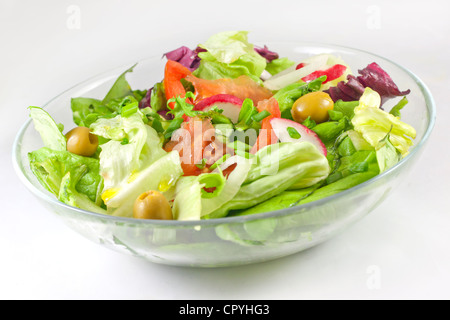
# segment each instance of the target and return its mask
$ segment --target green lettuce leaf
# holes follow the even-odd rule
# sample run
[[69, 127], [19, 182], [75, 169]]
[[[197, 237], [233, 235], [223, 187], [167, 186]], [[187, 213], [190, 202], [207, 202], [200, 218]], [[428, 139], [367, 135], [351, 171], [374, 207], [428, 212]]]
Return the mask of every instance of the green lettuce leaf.
[[107, 142], [101, 145], [101, 151], [99, 156], [100, 162], [101, 174], [104, 178], [105, 189], [116, 188], [126, 180], [132, 178], [133, 174], [138, 172], [166, 154], [162, 147], [163, 141], [155, 130], [144, 123], [140, 112], [137, 112], [125, 118], [119, 115], [111, 119], [103, 118], [99, 119], [90, 126], [93, 133], [108, 140]]
[[[221, 172], [215, 172], [211, 173], [207, 173], [196, 176], [184, 176], [179, 178], [176, 184], [174, 204], [173, 205], [173, 211], [174, 219], [179, 220], [198, 220], [201, 218], [202, 206], [202, 198], [209, 199], [219, 196], [225, 186], [226, 180]], [[214, 192], [206, 192], [204, 188], [214, 188]]]
[[244, 31], [231, 31], [216, 34], [211, 37], [205, 42], [199, 46], [207, 50], [206, 52], [201, 52], [197, 55], [201, 58], [200, 66], [194, 71], [194, 75], [201, 78], [210, 80], [224, 78], [236, 78], [242, 75], [247, 75], [258, 81], [267, 64], [265, 59], [254, 50], [254, 46], [248, 42], [247, 36], [248, 32]]
[[66, 140], [60, 129], [54, 120], [46, 111], [41, 108], [37, 107], [29, 107], [30, 111], [30, 117], [32, 118], [35, 128], [39, 133], [43, 141], [45, 146], [53, 150], [58, 151], [66, 151]]
[[203, 219], [210, 218], [212, 213], [216, 211], [227, 203], [232, 200], [239, 191], [241, 186], [246, 179], [249, 171], [250, 171], [252, 164], [251, 160], [245, 158], [237, 155], [236, 155], [229, 158], [216, 169], [215, 168], [214, 172], [220, 172], [230, 166], [236, 164], [235, 168], [228, 177], [223, 188], [221, 192], [217, 197], [211, 198], [202, 198], [202, 211], [201, 216]]
[[354, 130], [360, 133], [365, 140], [372, 146], [376, 148], [382, 139], [389, 133], [389, 139], [392, 144], [401, 154], [403, 158], [409, 153], [409, 149], [413, 144], [413, 140], [416, 136], [416, 132], [414, 128], [408, 124], [402, 122], [399, 118], [380, 109], [381, 101], [380, 95], [375, 91], [367, 87], [364, 92], [359, 101], [359, 105], [354, 110], [355, 114], [351, 121], [354, 127]]
[[151, 190], [160, 191], [167, 197], [172, 200], [170, 196], [172, 190], [175, 186], [177, 181], [183, 174], [179, 155], [177, 151], [173, 151], [168, 153], [140, 171], [133, 174], [133, 176], [114, 188], [106, 189], [102, 194], [102, 198], [106, 205], [108, 214], [116, 216], [132, 217], [133, 209], [133, 205], [137, 197], [144, 192]]
[[306, 141], [302, 143], [282, 143], [270, 145], [258, 151], [252, 160], [252, 167], [248, 172], [247, 177], [234, 197], [216, 210], [208, 215], [212, 218], [223, 217], [231, 210], [245, 209], [267, 200], [291, 187], [305, 188], [315, 184], [324, 179], [328, 176], [330, 168], [326, 157], [318, 151], [316, 147]]
[[144, 96], [146, 91], [137, 90], [133, 90], [126, 79], [126, 74], [133, 71], [135, 65], [125, 71], [120, 75], [102, 100], [85, 97], [75, 97], [71, 99], [71, 108], [74, 122], [79, 126], [83, 126], [88, 127], [100, 118], [112, 118], [121, 113], [123, 107], [124, 107], [128, 104], [137, 104]]
[[392, 167], [400, 161], [402, 157], [400, 153], [392, 144], [389, 139], [390, 135], [388, 133], [385, 138], [382, 139], [376, 148], [376, 155], [378, 163], [380, 169], [380, 173], [385, 171]]
[[106, 104], [111, 101], [115, 99], [120, 99], [126, 96], [131, 96], [133, 95], [133, 91], [130, 85], [126, 79], [126, 74], [133, 71], [133, 70], [136, 65], [136, 64], [131, 67], [125, 71], [117, 78], [115, 82], [106, 95], [102, 100], [102, 104]]
[[29, 153], [28, 156], [30, 163], [30, 168], [41, 184], [48, 190], [57, 196], [60, 194], [64, 178], [69, 172], [71, 177], [77, 178], [70, 181], [70, 188], [75, 191], [88, 197], [94, 204], [101, 205], [101, 199], [99, 195], [99, 191], [102, 187], [102, 178], [100, 174], [100, 168], [99, 161], [93, 158], [85, 157], [74, 154], [67, 151], [57, 151], [45, 147]]
[[201, 216], [201, 185], [199, 181], [197, 176], [184, 176], [179, 178], [176, 184], [175, 195], [172, 211], [174, 220], [199, 220]]
[[[367, 166], [359, 166], [365, 168], [365, 170], [356, 170], [357, 166], [354, 167], [354, 172], [349, 172], [349, 174], [333, 182], [327, 184], [323, 182], [317, 184], [306, 188], [295, 190], [290, 190], [284, 191], [269, 199], [245, 210], [241, 210], [235, 213], [235, 215], [244, 215], [255, 214], [288, 208], [319, 200], [338, 193], [351, 188], [368, 180], [376, 176], [379, 172], [378, 166], [373, 150], [371, 154], [360, 154], [354, 157], [355, 159], [360, 158], [362, 162], [367, 161]], [[348, 165], [340, 169], [343, 171], [348, 169]], [[352, 161], [348, 161], [349, 165]]]
[[76, 186], [79, 180], [79, 176], [77, 173], [74, 178], [70, 171], [62, 178], [58, 198], [59, 200], [69, 205], [89, 211], [104, 214], [106, 214], [106, 210], [92, 201], [86, 194], [78, 192], [76, 189]]

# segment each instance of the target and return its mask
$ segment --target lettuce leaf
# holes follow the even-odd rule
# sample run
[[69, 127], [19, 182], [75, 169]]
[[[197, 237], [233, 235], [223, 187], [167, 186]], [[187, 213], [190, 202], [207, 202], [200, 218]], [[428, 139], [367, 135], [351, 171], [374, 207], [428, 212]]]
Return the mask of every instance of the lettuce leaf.
[[211, 214], [216, 211], [227, 203], [232, 200], [239, 191], [241, 186], [246, 179], [249, 171], [251, 170], [252, 161], [240, 156], [236, 155], [229, 158], [217, 168], [214, 172], [220, 172], [224, 170], [230, 166], [236, 164], [235, 168], [229, 175], [221, 192], [217, 197], [213, 198], [202, 198], [202, 209], [201, 216], [204, 220], [212, 217]]
[[206, 50], [205, 52], [199, 52], [198, 55], [201, 58], [199, 67], [194, 72], [194, 76], [209, 80], [224, 78], [236, 78], [242, 75], [247, 75], [252, 77], [253, 79], [258, 80], [265, 69], [267, 64], [266, 59], [256, 52], [253, 45], [248, 42], [247, 36], [248, 32], [244, 31], [230, 31], [216, 34], [211, 37], [205, 42], [198, 46]]
[[[70, 185], [70, 189], [86, 196], [95, 204], [100, 205], [102, 200], [99, 195], [99, 191], [102, 187], [102, 178], [100, 174], [100, 169], [99, 160], [92, 158], [80, 156], [66, 151], [53, 150], [46, 147], [28, 153], [31, 169], [34, 174], [42, 185], [48, 190], [57, 196], [60, 194], [62, 185]], [[72, 177], [69, 183], [63, 181], [64, 178]], [[66, 177], [67, 173], [71, 175]]]
[[[339, 167], [338, 171], [336, 171], [325, 180], [309, 187], [296, 190], [287, 190], [282, 192], [267, 200], [247, 209], [235, 212], [234, 215], [244, 215], [255, 214], [288, 208], [289, 207], [296, 206], [321, 199], [338, 193], [351, 188], [376, 176], [379, 172], [375, 151], [364, 151], [353, 153], [341, 158], [342, 163]], [[334, 179], [332, 182], [330, 177]]]
[[376, 151], [376, 155], [378, 163], [380, 169], [380, 173], [385, 171], [392, 167], [400, 161], [402, 157], [400, 153], [392, 144], [389, 139], [390, 135], [389, 133], [383, 138], [377, 146]]
[[[221, 172], [215, 172], [211, 173], [207, 173], [196, 176], [186, 176], [180, 177], [176, 184], [174, 204], [173, 205], [173, 209], [174, 219], [179, 220], [198, 220], [201, 218], [202, 206], [202, 199], [210, 199], [219, 196], [225, 186], [226, 180]], [[206, 192], [204, 188], [213, 188], [214, 192]]]
[[73, 177], [70, 171], [62, 178], [58, 198], [59, 200], [69, 205], [83, 209], [89, 211], [104, 214], [106, 214], [106, 210], [92, 201], [86, 194], [78, 192], [76, 189], [76, 185], [78, 181], [78, 176]]
[[408, 124], [402, 122], [399, 118], [380, 109], [381, 101], [380, 95], [375, 91], [370, 88], [366, 88], [359, 101], [359, 105], [354, 110], [355, 114], [351, 121], [355, 131], [359, 132], [362, 136], [372, 147], [377, 148], [378, 145], [389, 132], [389, 139], [392, 144], [401, 154], [404, 158], [408, 153], [410, 148], [413, 144], [413, 140], [416, 136], [416, 132], [414, 128]]
[[174, 220], [199, 220], [201, 216], [201, 189], [202, 187], [199, 181], [197, 176], [184, 176], [180, 177], [176, 184], [175, 195], [172, 211]]
[[104, 177], [105, 190], [112, 188], [116, 188], [135, 173], [141, 170], [166, 154], [162, 147], [162, 140], [156, 131], [152, 127], [145, 125], [139, 111], [128, 117], [123, 117], [119, 115], [111, 119], [103, 118], [99, 119], [90, 126], [93, 133], [109, 140], [101, 145], [100, 160], [101, 175]]
[[276, 195], [295, 185], [299, 188], [304, 188], [315, 184], [324, 179], [328, 176], [330, 169], [328, 161], [324, 155], [318, 151], [316, 147], [307, 142], [301, 143], [282, 143], [270, 145], [258, 151], [252, 160], [252, 165], [243, 184], [233, 198], [208, 215], [211, 219], [226, 216], [230, 210], [246, 209], [267, 200]]
[[71, 108], [73, 116], [73, 121], [79, 126], [89, 127], [93, 123], [100, 118], [112, 118], [121, 113], [122, 107], [129, 103], [138, 103], [146, 97], [147, 91], [133, 90], [126, 79], [126, 74], [133, 71], [135, 65], [125, 71], [118, 77], [113, 85], [102, 100], [85, 97], [75, 97], [71, 99]]
[[54, 120], [46, 111], [41, 108], [31, 106], [33, 107], [29, 107], [30, 111], [30, 117], [32, 118], [35, 128], [39, 133], [43, 141], [45, 146], [53, 150], [60, 151], [66, 151], [66, 140], [60, 129]]
[[128, 179], [116, 187], [105, 190], [102, 194], [102, 198], [107, 206], [107, 213], [115, 216], [132, 217], [134, 201], [141, 193], [151, 190], [161, 191], [165, 196], [172, 200], [169, 196], [177, 181], [183, 174], [179, 155], [177, 151], [173, 151], [168, 153], [140, 171], [135, 173]]

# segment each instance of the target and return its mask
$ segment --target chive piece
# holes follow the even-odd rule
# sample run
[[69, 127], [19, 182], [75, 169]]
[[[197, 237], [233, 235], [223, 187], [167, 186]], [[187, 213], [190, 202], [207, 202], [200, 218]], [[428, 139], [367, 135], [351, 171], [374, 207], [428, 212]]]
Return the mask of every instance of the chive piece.
[[299, 132], [294, 128], [292, 127], [288, 127], [287, 129], [287, 133], [288, 132], [290, 137], [294, 139], [298, 139], [302, 137], [301, 136]]
[[255, 122], [259, 122], [261, 121], [267, 117], [271, 115], [271, 113], [269, 111], [265, 110], [262, 111], [252, 116], [252, 120], [257, 121]]
[[195, 166], [201, 170], [205, 168], [206, 166], [206, 162], [208, 161], [204, 158], [203, 158], [200, 164], [195, 164]]
[[121, 116], [124, 117], [128, 117], [135, 113], [138, 109], [138, 102], [134, 102], [126, 105], [121, 108]]

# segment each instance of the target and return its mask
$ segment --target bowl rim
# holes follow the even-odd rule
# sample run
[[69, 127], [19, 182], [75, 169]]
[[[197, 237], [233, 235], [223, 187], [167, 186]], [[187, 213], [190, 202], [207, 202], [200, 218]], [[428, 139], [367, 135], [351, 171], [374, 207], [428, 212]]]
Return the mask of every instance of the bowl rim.
[[[297, 206], [255, 214], [208, 219], [192, 220], [168, 220], [138, 219], [127, 217], [122, 217], [92, 212], [65, 204], [53, 196], [44, 192], [35, 186], [25, 175], [20, 166], [22, 163], [20, 153], [21, 142], [26, 130], [33, 120], [29, 118], [20, 128], [13, 142], [12, 153], [13, 166], [22, 183], [36, 196], [44, 201], [66, 209], [76, 214], [86, 215], [90, 217], [120, 223], [124, 223], [140, 225], [154, 225], [168, 227], [192, 227], [237, 223], [283, 216], [295, 213], [300, 214], [307, 212], [310, 209], [343, 197], [362, 189], [369, 185], [373, 184], [387, 176], [391, 176], [412, 159], [416, 157], [429, 139], [435, 124], [436, 114], [436, 107], [435, 102], [430, 90], [422, 80], [406, 67], [380, 55], [368, 51], [346, 46], [336, 44], [315, 42], [284, 42], [270, 41], [270, 44], [279, 44], [301, 46], [310, 46], [351, 51], [355, 53], [364, 53], [384, 60], [392, 64], [407, 74], [417, 85], [423, 95], [428, 113], [428, 124], [421, 140], [417, 142], [409, 153], [400, 161], [396, 165], [366, 181], [348, 189], [327, 197]], [[60, 93], [42, 105], [43, 109], [61, 96], [74, 89], [93, 80], [114, 72], [123, 71], [124, 64], [120, 67], [116, 67], [87, 78], [81, 81]], [[155, 59], [162, 56], [153, 55], [139, 60], [138, 63], [144, 61]]]

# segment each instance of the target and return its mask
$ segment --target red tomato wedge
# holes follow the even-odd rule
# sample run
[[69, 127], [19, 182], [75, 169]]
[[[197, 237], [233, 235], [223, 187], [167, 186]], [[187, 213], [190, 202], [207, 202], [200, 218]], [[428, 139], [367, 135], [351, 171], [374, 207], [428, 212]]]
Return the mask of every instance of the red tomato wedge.
[[327, 76], [326, 80], [322, 83], [326, 83], [328, 82], [336, 79], [342, 76], [346, 70], [347, 68], [346, 66], [338, 64], [336, 64], [325, 70], [319, 70], [315, 71], [308, 75], [302, 78], [302, 81], [307, 82], [311, 81], [318, 78], [323, 75]]
[[276, 99], [272, 97], [272, 98], [261, 101], [258, 103], [257, 108], [259, 112], [265, 110], [271, 113], [271, 115], [262, 120], [261, 125], [261, 129], [256, 142], [249, 153], [255, 154], [259, 150], [264, 147], [278, 142], [278, 139], [269, 121], [274, 118], [280, 118], [281, 114], [278, 103]]
[[191, 74], [189, 74], [185, 79], [193, 84], [196, 91], [197, 99], [200, 100], [214, 95], [223, 94], [232, 95], [242, 100], [249, 98], [252, 100], [255, 105], [260, 101], [270, 98], [273, 94], [270, 90], [260, 85], [249, 77], [250, 76], [242, 75], [235, 79], [227, 78], [213, 80], [209, 80], [198, 78]]
[[[165, 67], [164, 78], [163, 82], [165, 91], [166, 99], [168, 100], [179, 96], [183, 98], [185, 96], [186, 92], [180, 80], [191, 74], [190, 70], [179, 63], [172, 60], [168, 60]], [[175, 103], [172, 102], [168, 105], [173, 109]]]
[[208, 168], [225, 154], [227, 149], [224, 145], [215, 139], [215, 131], [214, 127], [209, 119], [202, 119], [195, 117], [197, 118], [191, 118], [182, 124], [180, 130], [175, 131], [170, 141], [166, 143], [164, 149], [168, 152], [174, 150], [178, 151], [181, 159], [181, 166], [185, 176], [199, 175], [203, 173], [208, 172]]

